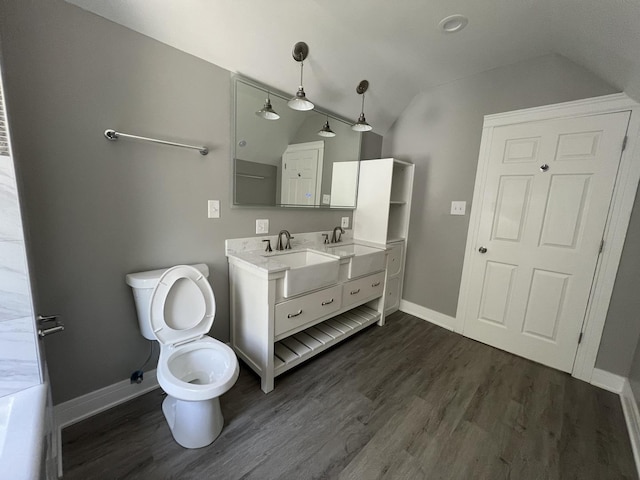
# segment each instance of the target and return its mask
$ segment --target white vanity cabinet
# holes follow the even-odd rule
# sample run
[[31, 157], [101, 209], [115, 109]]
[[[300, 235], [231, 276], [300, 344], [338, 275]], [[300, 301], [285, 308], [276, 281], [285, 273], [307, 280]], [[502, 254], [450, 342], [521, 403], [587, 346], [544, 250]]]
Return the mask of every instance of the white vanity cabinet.
[[284, 298], [282, 285], [286, 270], [272, 271], [267, 266], [259, 267], [237, 256], [228, 255], [229, 265], [231, 312], [231, 342], [236, 354], [261, 377], [261, 388], [266, 394], [274, 389], [274, 378], [371, 324], [382, 321], [384, 314], [383, 298], [386, 273], [384, 269], [353, 279], [348, 279], [348, 259], [341, 260], [339, 280], [336, 284], [296, 296]]
[[361, 161], [359, 175], [357, 207], [354, 213], [354, 240], [369, 243], [386, 246], [388, 250], [387, 261], [387, 274], [385, 290], [385, 315], [398, 310], [402, 294], [406, 249], [406, 242], [408, 235], [414, 172], [414, 165], [397, 159], [387, 158], [383, 159]]

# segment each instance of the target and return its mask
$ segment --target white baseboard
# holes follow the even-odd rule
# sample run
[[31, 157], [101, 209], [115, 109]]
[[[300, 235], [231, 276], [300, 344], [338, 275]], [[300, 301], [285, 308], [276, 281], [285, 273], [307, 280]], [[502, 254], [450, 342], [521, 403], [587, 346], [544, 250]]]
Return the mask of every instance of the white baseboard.
[[62, 452], [61, 429], [81, 421], [108, 409], [151, 391], [159, 387], [155, 369], [144, 373], [144, 381], [140, 384], [132, 383], [127, 379], [54, 406], [53, 412], [57, 433], [57, 440], [58, 476], [62, 478]]
[[626, 378], [600, 369], [594, 368], [590, 383], [593, 385], [608, 391], [618, 394], [622, 394]]
[[144, 372], [144, 381], [140, 384], [132, 383], [127, 379], [54, 406], [54, 416], [57, 426], [62, 429], [136, 397], [142, 395], [159, 387], [156, 375], [156, 369]]
[[623, 410], [632, 448], [637, 471], [640, 473], [640, 414], [636, 400], [633, 393], [628, 379], [625, 379], [622, 391], [620, 395]]
[[401, 299], [399, 308], [402, 312], [407, 313], [434, 324], [454, 332], [456, 322], [455, 318], [427, 308], [411, 302]]

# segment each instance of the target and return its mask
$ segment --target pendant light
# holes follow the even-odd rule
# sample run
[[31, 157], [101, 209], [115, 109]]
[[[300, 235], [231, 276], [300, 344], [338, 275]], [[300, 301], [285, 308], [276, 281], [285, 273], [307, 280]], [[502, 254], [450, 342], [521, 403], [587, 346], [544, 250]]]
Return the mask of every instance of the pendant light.
[[276, 120], [280, 118], [279, 114], [273, 110], [270, 100], [270, 95], [267, 90], [267, 98], [264, 105], [262, 109], [256, 112], [256, 115], [263, 119], [270, 120]]
[[303, 42], [299, 42], [294, 45], [293, 53], [292, 53], [294, 60], [300, 63], [301, 72], [300, 77], [300, 84], [298, 90], [292, 99], [288, 101], [288, 105], [291, 109], [299, 111], [306, 111], [314, 109], [314, 104], [307, 99], [303, 86], [303, 63], [309, 53], [309, 49], [307, 44]]
[[335, 132], [332, 131], [329, 125], [328, 114], [327, 117], [325, 124], [317, 134], [320, 136], [325, 137], [334, 137], [336, 136]]
[[362, 106], [361, 113], [356, 123], [352, 126], [352, 130], [359, 132], [366, 132], [372, 130], [372, 126], [367, 123], [365, 118], [364, 111], [365, 92], [367, 91], [369, 84], [368, 80], [363, 80], [357, 85], [356, 92], [360, 95], [362, 95]]

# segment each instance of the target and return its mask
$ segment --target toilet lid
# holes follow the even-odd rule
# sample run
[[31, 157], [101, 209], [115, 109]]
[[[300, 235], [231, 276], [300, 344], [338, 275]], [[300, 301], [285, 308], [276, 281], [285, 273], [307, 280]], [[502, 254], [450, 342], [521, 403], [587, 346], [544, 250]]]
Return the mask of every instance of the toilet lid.
[[163, 273], [151, 295], [150, 306], [150, 322], [154, 334], [160, 343], [167, 345], [198, 338], [208, 333], [213, 323], [215, 314], [215, 299], [212, 288], [204, 275], [194, 267], [181, 265], [170, 268]]

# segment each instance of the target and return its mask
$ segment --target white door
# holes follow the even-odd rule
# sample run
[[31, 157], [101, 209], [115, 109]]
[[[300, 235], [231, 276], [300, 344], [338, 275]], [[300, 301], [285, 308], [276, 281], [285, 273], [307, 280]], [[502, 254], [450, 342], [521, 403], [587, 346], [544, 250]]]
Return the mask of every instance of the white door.
[[629, 118], [629, 112], [607, 114], [496, 127], [490, 143], [486, 178], [475, 245], [475, 253], [470, 256], [470, 287], [465, 306], [464, 335], [482, 342], [567, 372], [572, 370], [598, 257]]
[[309, 143], [289, 145], [282, 158], [281, 203], [285, 205], [319, 205], [319, 183], [321, 182], [324, 142], [309, 142]]

